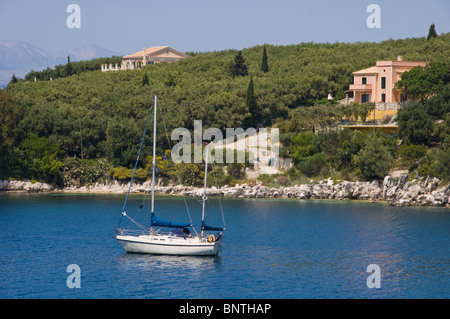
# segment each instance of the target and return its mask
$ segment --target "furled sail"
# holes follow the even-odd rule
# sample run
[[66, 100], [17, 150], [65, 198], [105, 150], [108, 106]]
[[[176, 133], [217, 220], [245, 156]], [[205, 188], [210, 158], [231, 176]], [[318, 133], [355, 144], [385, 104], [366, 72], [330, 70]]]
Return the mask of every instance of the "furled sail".
[[203, 221], [202, 226], [202, 230], [219, 231], [223, 231], [226, 229], [223, 227], [218, 227], [206, 225]]
[[178, 228], [182, 228], [192, 226], [191, 224], [187, 223], [183, 223], [167, 221], [156, 217], [154, 213], [151, 213], [151, 225], [152, 227], [157, 226], [161, 227]]

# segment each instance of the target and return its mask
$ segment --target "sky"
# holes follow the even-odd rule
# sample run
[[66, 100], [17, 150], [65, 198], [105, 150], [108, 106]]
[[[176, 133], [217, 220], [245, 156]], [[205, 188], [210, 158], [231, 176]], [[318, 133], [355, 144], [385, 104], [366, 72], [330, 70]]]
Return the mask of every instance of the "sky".
[[[20, 40], [44, 49], [59, 51], [65, 51], [91, 44], [95, 44], [106, 49], [123, 54], [133, 53], [149, 47], [167, 45], [184, 52], [188, 51], [201, 52], [248, 48], [260, 44], [287, 45], [313, 41], [317, 43], [352, 42], [379, 42], [384, 40], [427, 36], [430, 24], [435, 23], [438, 34], [450, 32], [450, 0], [273, 0], [157, 0], [135, 0], [131, 1], [103, 0], [0, 0], [0, 40]], [[68, 28], [67, 19], [73, 12], [67, 12], [67, 7], [71, 4], [77, 4], [80, 9], [80, 28]], [[367, 12], [367, 7], [371, 4], [377, 4], [380, 10], [379, 28], [369, 28], [366, 21], [374, 12]]]

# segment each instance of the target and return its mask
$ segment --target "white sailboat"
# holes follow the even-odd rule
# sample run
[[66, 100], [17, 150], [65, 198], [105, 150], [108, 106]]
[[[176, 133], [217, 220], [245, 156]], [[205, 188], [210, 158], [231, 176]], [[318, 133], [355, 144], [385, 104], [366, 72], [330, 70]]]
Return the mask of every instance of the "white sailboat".
[[[120, 228], [120, 223], [115, 236], [126, 252], [135, 253], [175, 255], [181, 255], [208, 256], [217, 255], [222, 249], [222, 242], [224, 227], [213, 227], [205, 224], [206, 186], [208, 159], [208, 152], [206, 152], [204, 187], [202, 202], [202, 213], [201, 234], [192, 234], [189, 228], [193, 226], [192, 223], [182, 223], [167, 221], [156, 217], [155, 212], [155, 195], [156, 139], [156, 121], [157, 97], [155, 96], [153, 109], [154, 115], [153, 152], [151, 211], [151, 219], [150, 228], [145, 229], [139, 224], [142, 230], [134, 231]], [[133, 222], [135, 221], [126, 214], [126, 206], [134, 176], [134, 171], [133, 174], [123, 208], [120, 220], [124, 217], [129, 218]], [[134, 170], [136, 170], [144, 139], [150, 118], [151, 112], [150, 111]], [[164, 232], [165, 229], [169, 231]]]

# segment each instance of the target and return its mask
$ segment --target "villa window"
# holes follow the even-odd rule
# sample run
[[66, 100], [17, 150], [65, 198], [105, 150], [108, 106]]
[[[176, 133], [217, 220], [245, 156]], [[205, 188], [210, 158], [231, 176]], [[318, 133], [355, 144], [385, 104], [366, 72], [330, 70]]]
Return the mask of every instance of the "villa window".
[[362, 83], [363, 85], [367, 84], [367, 78], [366, 77], [362, 77]]
[[381, 94], [381, 99], [384, 104], [386, 101], [386, 94]]
[[370, 94], [362, 94], [361, 97], [361, 102], [364, 103], [369, 102], [370, 100]]
[[381, 77], [381, 89], [385, 89], [386, 87], [386, 77]]

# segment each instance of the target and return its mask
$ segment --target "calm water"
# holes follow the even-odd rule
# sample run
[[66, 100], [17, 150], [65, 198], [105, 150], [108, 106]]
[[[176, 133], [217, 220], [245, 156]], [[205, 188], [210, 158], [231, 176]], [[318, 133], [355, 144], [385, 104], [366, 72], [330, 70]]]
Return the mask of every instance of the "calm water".
[[[222, 199], [227, 229], [224, 235], [223, 251], [219, 257], [184, 257], [126, 254], [113, 237], [125, 195], [37, 194], [0, 194], [0, 298], [261, 298], [450, 298], [449, 258], [450, 254], [450, 210], [446, 208], [395, 208], [382, 203], [375, 204], [344, 201], [323, 201]], [[183, 198], [161, 196], [157, 201], [157, 208], [182, 221], [187, 219]], [[81, 288], [68, 289], [66, 282], [68, 275], [67, 266], [71, 264], [78, 264], [81, 270]], [[369, 264], [377, 264], [381, 270], [381, 288], [368, 289], [366, 282], [369, 275], [366, 271]], [[127, 212], [133, 216], [145, 197], [136, 194], [129, 201]], [[195, 225], [200, 217], [201, 207], [194, 199], [187, 199]], [[210, 224], [221, 224], [220, 214], [215, 221], [213, 211], [218, 206], [218, 199], [210, 199]], [[145, 218], [146, 214], [140, 213], [139, 218]]]

